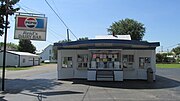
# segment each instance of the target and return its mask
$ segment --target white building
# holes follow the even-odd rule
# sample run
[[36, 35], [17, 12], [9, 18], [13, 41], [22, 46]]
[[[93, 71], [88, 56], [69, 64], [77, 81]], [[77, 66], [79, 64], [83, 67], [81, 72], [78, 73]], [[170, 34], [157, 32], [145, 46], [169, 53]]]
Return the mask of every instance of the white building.
[[56, 56], [53, 54], [55, 54], [53, 50], [53, 45], [50, 45], [46, 47], [40, 54], [40, 61], [42, 62], [46, 60], [50, 61], [51, 62], [57, 62], [57, 61], [54, 56]]
[[155, 80], [156, 66], [156, 62], [155, 51], [156, 47], [160, 45], [160, 43], [159, 42], [155, 42], [139, 41], [131, 40], [127, 37], [129, 39], [101, 39], [103, 38], [93, 39], [89, 40], [75, 41], [64, 43], [57, 43], [53, 44], [58, 48], [58, 63], [57, 67], [58, 75], [58, 79], [82, 78], [89, 80], [99, 80], [118, 81], [122, 81], [125, 79], [138, 79], [147, 80], [147, 69], [149, 68], [153, 71], [152, 76], [153, 80]]
[[[26, 52], [21, 52], [11, 51], [7, 51], [6, 54], [6, 66], [16, 66], [20, 67], [25, 66], [33, 66], [40, 65], [40, 63], [39, 56], [37, 55]], [[3, 64], [3, 51], [1, 51], [0, 54], [0, 66], [4, 65]]]

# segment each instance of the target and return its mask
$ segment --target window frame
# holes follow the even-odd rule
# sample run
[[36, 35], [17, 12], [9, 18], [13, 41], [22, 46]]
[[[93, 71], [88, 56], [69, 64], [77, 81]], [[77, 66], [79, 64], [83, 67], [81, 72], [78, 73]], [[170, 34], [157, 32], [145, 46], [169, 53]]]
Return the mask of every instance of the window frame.
[[[139, 57], [139, 69], [146, 69], [149, 64], [151, 67], [151, 57]], [[141, 63], [142, 62], [144, 63]]]
[[125, 68], [133, 68], [134, 61], [135, 59], [134, 60], [134, 55], [132, 54], [123, 54], [122, 57], [122, 64], [123, 62], [122, 67]]
[[88, 59], [88, 54], [77, 54], [77, 68], [80, 69], [86, 69], [90, 66], [88, 66], [88, 62], [89, 58]]
[[[62, 57], [62, 62], [61, 62], [61, 66], [62, 68], [73, 68], [73, 57], [67, 56], [66, 57]], [[66, 60], [66, 62], [67, 64], [65, 64], [65, 61], [64, 60]], [[70, 59], [70, 58], [72, 58]], [[66, 58], [66, 59], [65, 59]], [[70, 63], [70, 64], [69, 63]], [[65, 66], [66, 65], [66, 66]]]

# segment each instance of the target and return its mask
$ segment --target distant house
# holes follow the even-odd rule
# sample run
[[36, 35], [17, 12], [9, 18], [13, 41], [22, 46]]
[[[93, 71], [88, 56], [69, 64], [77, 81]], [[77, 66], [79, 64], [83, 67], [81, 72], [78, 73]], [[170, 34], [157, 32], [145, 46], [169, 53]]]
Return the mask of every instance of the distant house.
[[[37, 55], [26, 52], [21, 52], [11, 51], [7, 51], [6, 54], [6, 66], [16, 66], [20, 67], [25, 66], [35, 66], [40, 64], [39, 56]], [[0, 51], [0, 66], [4, 65], [3, 64], [3, 51]]]
[[53, 45], [50, 45], [46, 47], [40, 54], [40, 61], [43, 62], [46, 60], [48, 60], [50, 62], [57, 62], [57, 59], [53, 56], [56, 56], [53, 54], [55, 54], [53, 50]]

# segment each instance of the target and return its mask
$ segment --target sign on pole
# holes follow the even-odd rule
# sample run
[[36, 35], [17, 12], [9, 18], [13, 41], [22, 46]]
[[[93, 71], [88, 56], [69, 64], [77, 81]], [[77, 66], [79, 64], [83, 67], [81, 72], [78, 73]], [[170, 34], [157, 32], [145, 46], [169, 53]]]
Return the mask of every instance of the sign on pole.
[[22, 15], [16, 15], [15, 29], [14, 38], [15, 39], [26, 39], [33, 40], [46, 41], [46, 37], [47, 23], [47, 17], [30, 16]]

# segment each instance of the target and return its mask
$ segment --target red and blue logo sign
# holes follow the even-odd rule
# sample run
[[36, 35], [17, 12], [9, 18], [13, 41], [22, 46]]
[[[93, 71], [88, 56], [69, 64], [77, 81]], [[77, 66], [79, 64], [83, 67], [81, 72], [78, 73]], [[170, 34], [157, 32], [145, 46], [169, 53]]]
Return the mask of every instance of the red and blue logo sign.
[[33, 28], [31, 29], [35, 28], [40, 29], [44, 29], [45, 25], [45, 23], [44, 19], [40, 18], [32, 17], [21, 17], [23, 16], [17, 18], [17, 27], [24, 28], [31, 28], [29, 29]]

